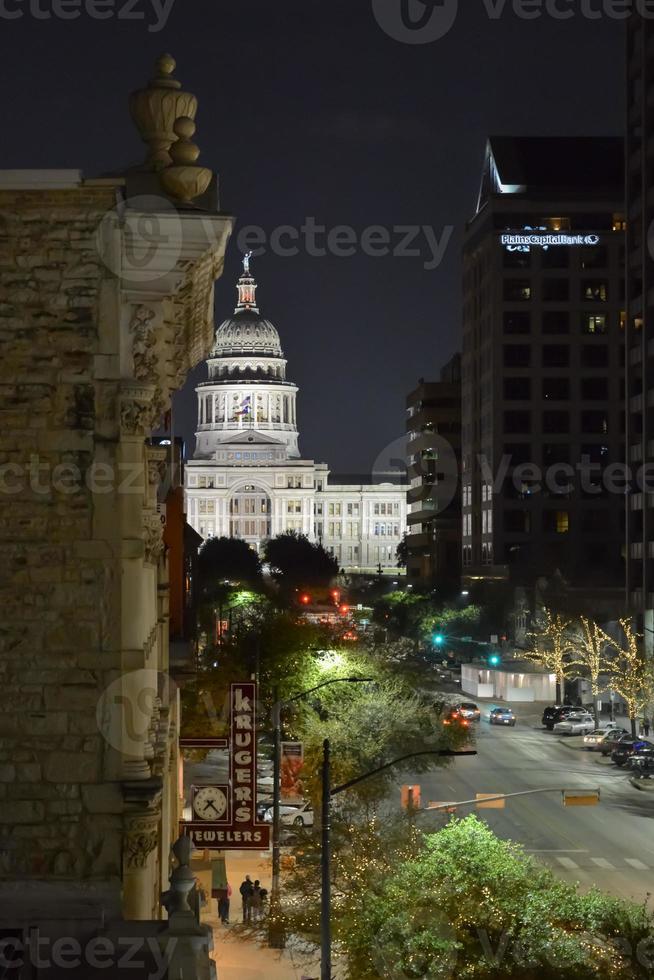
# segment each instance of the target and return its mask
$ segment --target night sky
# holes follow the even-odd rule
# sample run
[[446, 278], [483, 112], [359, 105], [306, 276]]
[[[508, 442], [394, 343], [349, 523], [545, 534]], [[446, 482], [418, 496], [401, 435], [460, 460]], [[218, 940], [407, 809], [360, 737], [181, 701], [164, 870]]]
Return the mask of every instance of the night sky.
[[[271, 252], [253, 261], [262, 312], [277, 325], [289, 363], [287, 376], [301, 386], [298, 411], [303, 456], [329, 462], [335, 472], [369, 472], [377, 453], [404, 433], [404, 398], [420, 376], [432, 379], [460, 343], [460, 254], [462, 226], [474, 209], [486, 135], [600, 135], [621, 133], [623, 118], [623, 28], [615, 19], [519, 20], [508, 2], [501, 18], [490, 19], [481, 0], [462, 0], [455, 24], [445, 37], [425, 45], [401, 43], [385, 34], [375, 19], [370, 0], [177, 0], [163, 31], [150, 31], [157, 21], [150, 0], [129, 0], [145, 20], [37, 19], [29, 10], [51, 10], [53, 0], [6, 0], [6, 9], [23, 11], [21, 19], [0, 20], [0, 48], [6, 89], [2, 168], [81, 168], [89, 177], [138, 162], [144, 154], [126, 109], [129, 92], [147, 82], [156, 55], [169, 50], [178, 62], [176, 77], [199, 98], [197, 141], [202, 150], [201, 162], [220, 173], [223, 209], [237, 216], [238, 226], [259, 225], [269, 234], [278, 225], [302, 226], [309, 216], [325, 226], [349, 225], [360, 235], [367, 226], [383, 225], [396, 243], [395, 225], [430, 226], [439, 240], [448, 225], [455, 228], [439, 268], [425, 269], [433, 254], [422, 233], [415, 243], [423, 254], [415, 257], [348, 257], [276, 256]], [[233, 238], [224, 275], [215, 289], [217, 322], [232, 312], [240, 258]], [[176, 401], [176, 425], [192, 441], [196, 410], [193, 386], [205, 373], [199, 368]]]

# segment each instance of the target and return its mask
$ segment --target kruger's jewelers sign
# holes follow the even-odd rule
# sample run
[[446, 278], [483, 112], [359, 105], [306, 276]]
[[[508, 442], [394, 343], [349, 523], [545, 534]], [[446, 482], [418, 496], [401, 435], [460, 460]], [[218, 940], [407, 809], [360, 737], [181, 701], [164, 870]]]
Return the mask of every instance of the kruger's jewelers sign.
[[257, 771], [256, 744], [256, 685], [251, 682], [231, 684], [230, 695], [230, 778], [229, 787], [225, 787], [229, 795], [229, 823], [205, 820], [182, 823], [182, 831], [189, 835], [196, 847], [223, 850], [266, 850], [269, 845], [269, 825], [256, 823], [256, 793]]

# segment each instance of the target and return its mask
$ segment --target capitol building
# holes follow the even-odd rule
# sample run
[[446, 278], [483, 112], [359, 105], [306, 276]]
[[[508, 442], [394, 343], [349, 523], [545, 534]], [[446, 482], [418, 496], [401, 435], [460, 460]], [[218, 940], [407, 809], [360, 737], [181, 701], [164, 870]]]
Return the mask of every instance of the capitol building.
[[368, 482], [360, 478], [332, 484], [328, 465], [300, 458], [296, 406], [298, 387], [286, 378], [286, 362], [276, 327], [260, 313], [256, 301], [256, 286], [246, 255], [238, 286], [238, 302], [234, 314], [219, 326], [208, 362], [208, 380], [198, 385], [198, 420], [195, 455], [186, 465], [186, 498], [187, 520], [202, 537], [240, 537], [259, 552], [265, 540], [290, 530], [300, 532], [332, 552], [345, 572], [396, 571], [396, 549], [406, 530], [406, 482]]

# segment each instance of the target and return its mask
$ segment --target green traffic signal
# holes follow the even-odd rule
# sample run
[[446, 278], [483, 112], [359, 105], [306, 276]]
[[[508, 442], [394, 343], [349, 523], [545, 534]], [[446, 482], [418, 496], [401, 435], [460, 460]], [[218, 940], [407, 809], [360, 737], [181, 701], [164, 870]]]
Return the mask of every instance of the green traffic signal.
[[489, 665], [494, 666], [498, 666], [501, 662], [501, 658], [499, 654], [495, 653], [489, 655], [488, 660]]
[[442, 634], [438, 633], [433, 635], [433, 643], [438, 646], [442, 645], [444, 641], [444, 638]]

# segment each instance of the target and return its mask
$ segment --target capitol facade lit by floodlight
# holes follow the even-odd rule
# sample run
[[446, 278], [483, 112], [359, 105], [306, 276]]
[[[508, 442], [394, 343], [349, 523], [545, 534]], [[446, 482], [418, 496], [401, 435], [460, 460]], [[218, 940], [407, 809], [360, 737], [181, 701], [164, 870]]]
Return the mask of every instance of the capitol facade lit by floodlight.
[[396, 570], [396, 549], [406, 530], [406, 483], [381, 474], [378, 480], [330, 483], [329, 465], [300, 458], [296, 406], [298, 387], [285, 376], [287, 364], [276, 327], [261, 314], [256, 303], [256, 286], [246, 255], [243, 273], [238, 281], [238, 303], [233, 315], [219, 325], [208, 362], [208, 380], [198, 385], [198, 423], [195, 454], [186, 467], [186, 495], [187, 521], [202, 537], [223, 536], [240, 538], [259, 551], [266, 540], [287, 531], [297, 531], [326, 546], [347, 573]]

